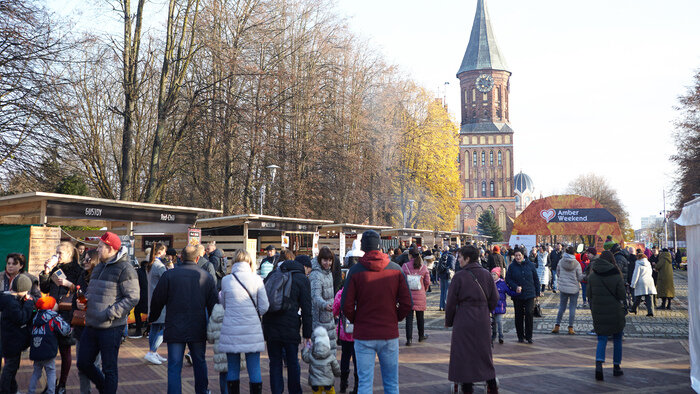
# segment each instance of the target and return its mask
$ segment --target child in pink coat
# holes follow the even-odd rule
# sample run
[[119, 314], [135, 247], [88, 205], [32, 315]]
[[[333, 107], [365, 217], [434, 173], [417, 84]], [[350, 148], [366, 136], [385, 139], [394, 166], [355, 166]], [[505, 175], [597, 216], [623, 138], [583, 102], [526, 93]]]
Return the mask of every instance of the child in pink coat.
[[[358, 381], [357, 368], [352, 331], [353, 325], [343, 317], [340, 303], [342, 297], [343, 287], [336, 293], [333, 304], [333, 313], [335, 317], [340, 317], [338, 324], [338, 337], [340, 341], [342, 351], [340, 364], [341, 372], [341, 377], [340, 392], [345, 394], [348, 384], [350, 357], [353, 361], [354, 373], [354, 389], [350, 393], [357, 393]], [[348, 332], [346, 332], [346, 327]]]

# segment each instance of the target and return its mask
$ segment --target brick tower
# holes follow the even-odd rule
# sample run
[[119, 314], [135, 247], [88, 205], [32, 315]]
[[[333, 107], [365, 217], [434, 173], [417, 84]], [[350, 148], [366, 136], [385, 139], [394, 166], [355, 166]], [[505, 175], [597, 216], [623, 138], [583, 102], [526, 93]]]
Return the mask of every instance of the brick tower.
[[486, 208], [492, 211], [504, 233], [505, 241], [510, 233], [515, 215], [515, 194], [513, 188], [513, 132], [509, 122], [509, 80], [511, 73], [507, 69], [505, 59], [499, 52], [490, 22], [485, 0], [477, 0], [477, 8], [468, 45], [456, 78], [460, 79], [461, 101], [461, 124], [459, 142], [460, 179], [464, 189], [463, 198], [460, 205], [460, 231], [476, 232], [477, 219]]

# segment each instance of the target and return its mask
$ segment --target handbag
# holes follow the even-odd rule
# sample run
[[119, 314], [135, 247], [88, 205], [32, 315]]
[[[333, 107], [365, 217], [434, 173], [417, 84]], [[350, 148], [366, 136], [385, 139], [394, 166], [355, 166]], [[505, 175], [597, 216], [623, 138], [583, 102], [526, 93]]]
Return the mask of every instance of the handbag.
[[343, 329], [343, 331], [347, 334], [353, 334], [354, 328], [354, 324], [349, 322], [342, 312], [341, 312], [340, 316]]
[[538, 301], [537, 305], [536, 303], [533, 310], [533, 317], [542, 317], [542, 310], [540, 305]]
[[86, 311], [84, 310], [74, 310], [72, 318], [70, 324], [71, 326], [75, 326], [84, 327], [86, 324]]
[[71, 311], [72, 309], [72, 301], [73, 297], [71, 292], [67, 293], [67, 294], [60, 298], [58, 308], [59, 311]]
[[253, 304], [260, 321], [261, 322], [262, 322], [262, 318], [258, 310], [257, 304], [256, 303], [250, 292], [248, 290], [237, 277], [234, 273], [230, 273], [243, 288], [249, 296], [250, 299]]

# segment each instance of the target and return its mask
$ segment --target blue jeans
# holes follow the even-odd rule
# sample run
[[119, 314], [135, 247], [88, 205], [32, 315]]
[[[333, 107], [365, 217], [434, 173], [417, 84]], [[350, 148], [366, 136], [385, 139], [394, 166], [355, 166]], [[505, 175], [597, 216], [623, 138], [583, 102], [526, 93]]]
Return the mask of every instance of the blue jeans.
[[152, 352], [157, 352], [158, 347], [163, 343], [164, 323], [152, 323], [149, 333], [149, 350]]
[[198, 394], [206, 394], [208, 387], [207, 367], [205, 358], [206, 342], [189, 342], [185, 343], [167, 342], [168, 354], [168, 394], [179, 394], [182, 392], [181, 383], [181, 374], [185, 349], [186, 345], [189, 349], [191, 358], [192, 358], [195, 382], [195, 392]]
[[[622, 343], [623, 333], [622, 331], [613, 335], [613, 365], [620, 365], [622, 357]], [[596, 352], [596, 361], [605, 362], [605, 355], [608, 339], [608, 335], [598, 335], [598, 340]]]
[[220, 392], [223, 393], [228, 393], [227, 388], [227, 372], [220, 372], [219, 375]]
[[299, 347], [299, 343], [286, 343], [279, 341], [268, 341], [267, 346], [269, 361], [270, 385], [272, 394], [279, 394], [283, 393], [284, 389], [283, 366], [282, 361], [284, 350], [287, 367], [288, 383], [287, 385], [289, 394], [302, 394], [300, 379], [300, 366], [298, 358]]
[[587, 297], [586, 293], [587, 283], [583, 283], [582, 281], [581, 285], [582, 291], [582, 299], [584, 304], [587, 303]]
[[440, 281], [440, 293], [439, 308], [444, 310], [446, 301], [447, 293], [450, 284], [450, 280], [443, 277]]
[[556, 320], [556, 324], [559, 325], [562, 319], [564, 311], [567, 307], [567, 302], [569, 309], [569, 326], [573, 327], [573, 322], [574, 324], [577, 303], [578, 293], [571, 294], [560, 292], [560, 299], [559, 308]]
[[496, 340], [497, 334], [499, 339], [503, 339], [503, 318], [504, 314], [492, 314], [491, 319], [492, 333], [491, 340], [492, 338], [492, 342], [495, 338]]
[[[79, 352], [77, 356], [77, 366], [79, 370], [93, 382], [100, 393], [104, 393], [113, 394], [117, 392], [118, 386], [118, 354], [121, 343], [124, 326], [117, 326], [112, 328], [102, 329], [88, 327], [84, 327], [80, 340]], [[98, 354], [101, 356], [102, 370], [98, 369], [95, 364]]]
[[[247, 369], [250, 383], [262, 383], [260, 359], [260, 352], [254, 353], [245, 353]], [[228, 370], [227, 381], [235, 381], [240, 380], [240, 353], [227, 353]]]
[[375, 358], [375, 354], [378, 355], [383, 383], [384, 393], [391, 394], [399, 394], [398, 378], [399, 368], [398, 369], [399, 343], [398, 338], [386, 340], [354, 340], [355, 352], [357, 359], [357, 364], [359, 381], [358, 390], [358, 394], [367, 394], [373, 392], [373, 385]]
[[554, 268], [552, 271], [551, 269], [552, 290], [556, 290], [557, 288], [557, 276], [556, 271]]

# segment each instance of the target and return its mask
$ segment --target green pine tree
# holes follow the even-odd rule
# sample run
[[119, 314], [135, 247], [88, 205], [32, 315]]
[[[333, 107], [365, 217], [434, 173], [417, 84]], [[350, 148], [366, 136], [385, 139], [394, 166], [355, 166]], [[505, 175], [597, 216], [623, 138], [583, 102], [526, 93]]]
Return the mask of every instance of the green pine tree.
[[477, 223], [477, 229], [480, 234], [483, 235], [491, 236], [490, 242], [501, 242], [503, 239], [502, 232], [493, 214], [490, 210], [485, 210], [479, 217]]
[[55, 192], [65, 194], [85, 196], [89, 196], [89, 191], [87, 186], [82, 178], [76, 175], [70, 175], [70, 176], [63, 178], [59, 184], [56, 188]]

